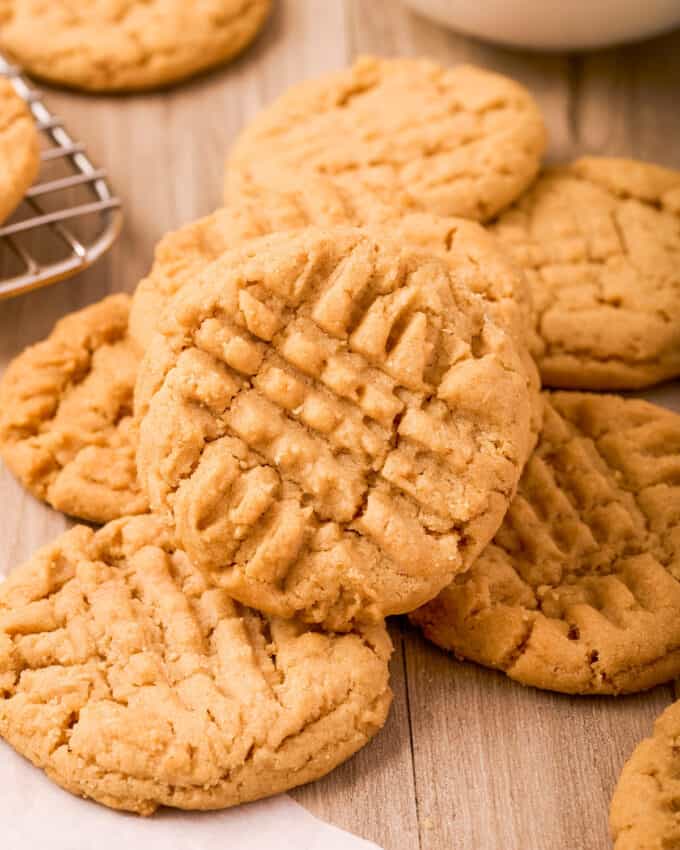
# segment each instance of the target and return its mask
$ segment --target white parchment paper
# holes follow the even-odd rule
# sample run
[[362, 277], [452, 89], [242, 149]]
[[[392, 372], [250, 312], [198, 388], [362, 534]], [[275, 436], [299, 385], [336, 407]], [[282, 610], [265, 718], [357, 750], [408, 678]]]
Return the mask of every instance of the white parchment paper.
[[319, 820], [285, 795], [219, 812], [189, 813], [162, 809], [150, 818], [115, 812], [97, 804], [73, 796], [52, 783], [43, 773], [17, 754], [6, 744], [0, 742], [0, 846], [5, 850], [379, 850], [377, 845], [363, 840]]

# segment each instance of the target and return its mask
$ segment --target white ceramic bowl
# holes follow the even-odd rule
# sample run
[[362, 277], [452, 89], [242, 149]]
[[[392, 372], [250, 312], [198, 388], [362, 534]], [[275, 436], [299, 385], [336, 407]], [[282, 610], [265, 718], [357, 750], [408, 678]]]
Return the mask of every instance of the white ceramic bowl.
[[680, 25], [680, 0], [402, 0], [406, 5], [423, 14], [462, 33], [501, 44], [534, 49], [557, 50], [582, 50], [646, 38]]

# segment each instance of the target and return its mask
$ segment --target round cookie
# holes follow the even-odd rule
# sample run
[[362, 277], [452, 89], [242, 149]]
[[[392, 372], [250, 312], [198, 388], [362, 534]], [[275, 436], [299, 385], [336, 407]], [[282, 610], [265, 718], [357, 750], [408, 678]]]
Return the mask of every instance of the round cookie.
[[101, 523], [128, 514], [142, 513], [147, 510], [147, 502], [137, 482], [135, 457], [136, 433], [132, 418], [133, 394], [140, 356], [137, 347], [127, 334], [130, 297], [119, 293], [61, 319], [47, 339], [28, 348], [10, 364], [0, 382], [0, 452], [7, 466], [31, 493], [60, 511], [92, 522]]
[[185, 551], [236, 599], [266, 612], [344, 628], [353, 620], [410, 610], [436, 593], [491, 539], [515, 490], [529, 435], [529, 404], [525, 377], [512, 339], [487, 316], [483, 301], [457, 282], [448, 264], [355, 229], [340, 227], [274, 234], [225, 254], [175, 297], [142, 363], [134, 404], [141, 421], [137, 467], [153, 508], [171, 516]]
[[184, 285], [193, 281], [203, 269], [229, 249], [235, 248], [248, 240], [280, 230], [297, 229], [310, 223], [291, 195], [280, 193], [265, 207], [251, 203], [219, 209], [210, 215], [192, 222], [164, 236], [156, 247], [153, 265], [147, 277], [140, 282], [133, 295], [130, 314], [130, 334], [142, 349], [146, 349], [151, 341], [161, 316], [171, 299]]
[[120, 91], [149, 89], [177, 82], [228, 60], [246, 48], [260, 31], [270, 11], [272, 0], [88, 0], [0, 0], [0, 48], [33, 75], [58, 84], [91, 91]]
[[507, 257], [493, 237], [480, 225], [463, 219], [422, 213], [395, 215], [391, 208], [380, 204], [361, 207], [361, 201], [323, 177], [308, 180], [303, 190], [283, 184], [262, 193], [258, 201], [248, 201], [233, 207], [223, 208], [164, 237], [156, 248], [155, 261], [150, 273], [138, 286], [133, 297], [130, 316], [130, 334], [144, 350], [149, 345], [160, 317], [172, 297], [188, 282], [193, 281], [204, 268], [227, 250], [238, 246], [248, 239], [280, 231], [300, 229], [310, 226], [359, 225], [389, 234], [395, 239], [423, 252], [440, 256], [447, 261], [459, 282], [468, 286], [483, 298], [494, 321], [510, 332], [515, 340], [525, 368], [532, 405], [532, 441], [527, 449], [527, 457], [536, 442], [541, 425], [542, 405], [539, 397], [540, 381], [534, 361], [528, 352], [532, 323], [531, 295], [525, 276]]
[[664, 711], [656, 722], [653, 736], [640, 743], [624, 766], [612, 799], [610, 811], [610, 828], [614, 844], [614, 850], [667, 850], [680, 845], [680, 819], [678, 815], [680, 804], [680, 751], [677, 744], [680, 734], [680, 702], [676, 702]]
[[148, 276], [140, 282], [134, 294], [130, 317], [130, 332], [141, 348], [146, 348], [151, 340], [160, 316], [172, 297], [188, 282], [192, 282], [200, 271], [226, 251], [237, 247], [247, 240], [282, 231], [302, 229], [311, 226], [327, 227], [339, 225], [357, 226], [388, 233], [396, 240], [449, 261], [459, 280], [485, 299], [494, 319], [526, 343], [532, 320], [531, 294], [526, 277], [487, 230], [474, 222], [460, 218], [420, 213], [396, 214], [391, 207], [379, 203], [361, 206], [360, 200], [322, 176], [308, 180], [303, 190], [280, 181], [280, 185], [259, 193], [257, 202], [249, 198], [239, 205], [223, 208], [164, 236], [156, 248], [154, 264]]
[[6, 219], [19, 203], [38, 174], [40, 162], [39, 142], [36, 127], [28, 107], [16, 92], [9, 80], [0, 77], [0, 161], [3, 165], [0, 169], [0, 224]]
[[502, 215], [492, 229], [526, 271], [532, 288], [538, 342], [534, 351], [544, 385], [576, 389], [637, 389], [680, 375], [680, 173], [633, 160], [586, 158], [560, 168], [546, 171], [514, 207]]
[[526, 467], [516, 495], [497, 535], [467, 573], [459, 577], [434, 600], [411, 616], [430, 640], [460, 656], [503, 671], [524, 684], [568, 693], [601, 694], [640, 691], [680, 675], [680, 415], [641, 400], [563, 392], [545, 395], [544, 429], [538, 446]]
[[237, 203], [283, 176], [305, 184], [309, 175], [322, 175], [344, 184], [350, 183], [369, 201], [376, 199], [400, 211], [420, 211], [486, 221], [515, 200], [536, 176], [546, 144], [546, 133], [539, 109], [527, 91], [511, 79], [471, 66], [444, 67], [425, 59], [384, 59], [363, 56], [348, 69], [294, 86], [255, 118], [237, 140], [227, 163], [227, 203]]
[[187, 809], [219, 809], [271, 795], [321, 777], [361, 748], [384, 724], [392, 698], [387, 676], [391, 644], [383, 623], [360, 627], [345, 635], [323, 633], [296, 622], [267, 617], [232, 602], [224, 590], [214, 587], [177, 547], [162, 520], [147, 515], [113, 522], [96, 533], [82, 526], [72, 529], [12, 573], [0, 587], [0, 734], [18, 751], [70, 792], [116, 808], [148, 815], [161, 805]]

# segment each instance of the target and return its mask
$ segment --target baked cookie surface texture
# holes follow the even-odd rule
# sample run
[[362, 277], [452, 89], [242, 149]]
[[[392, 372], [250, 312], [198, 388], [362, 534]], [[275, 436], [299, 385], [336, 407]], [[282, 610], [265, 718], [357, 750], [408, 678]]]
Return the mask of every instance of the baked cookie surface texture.
[[37, 175], [40, 161], [38, 136], [34, 121], [28, 108], [8, 80], [0, 78], [0, 224], [4, 221], [17, 206]]
[[544, 172], [526, 194], [492, 226], [492, 231], [508, 248], [529, 277], [535, 310], [536, 344], [533, 352], [545, 386], [576, 389], [635, 389], [680, 375], [680, 172], [632, 160], [585, 158], [566, 166]]
[[680, 703], [676, 702], [664, 711], [655, 723], [653, 735], [640, 743], [624, 766], [612, 799], [610, 811], [610, 827], [615, 850], [668, 850], [680, 844], [680, 820], [678, 813], [680, 794], [680, 754], [677, 743], [680, 736]]
[[324, 775], [363, 746], [383, 726], [392, 699], [387, 677], [391, 643], [383, 624], [373, 624], [342, 635], [322, 632], [300, 623], [267, 617], [234, 603], [224, 591], [211, 585], [174, 543], [163, 521], [149, 515], [114, 521], [96, 533], [82, 526], [74, 527], [13, 572], [0, 587], [0, 735], [66, 790], [116, 808], [149, 815], [160, 805], [189, 809], [223, 808], [274, 794]]
[[238, 139], [229, 158], [226, 177], [227, 201], [232, 204], [285, 176], [297, 179], [303, 186], [308, 176], [321, 175], [342, 182], [351, 182], [366, 199], [379, 199], [397, 210], [461, 216], [485, 222], [518, 197], [536, 176], [547, 140], [541, 113], [528, 91], [510, 79], [469, 65], [446, 68], [428, 60], [361, 58], [349, 69], [296, 85], [257, 116]]
[[62, 512], [93, 522], [102, 523], [129, 514], [143, 513], [148, 504], [137, 482], [136, 465], [136, 432], [132, 418], [134, 389], [140, 357], [139, 350], [127, 334], [130, 296], [118, 294], [65, 317], [57, 323], [48, 338], [28, 348], [12, 361], [0, 380], [0, 454], [10, 470], [31, 493]]
[[177, 82], [230, 59], [248, 46], [262, 28], [271, 8], [271, 0], [112, 0], [0, 0], [0, 48], [33, 75], [58, 84], [91, 91], [121, 91], [153, 88]]
[[530, 291], [525, 275], [508, 257], [498, 242], [480, 224], [455, 217], [441, 217], [426, 213], [396, 215], [390, 207], [377, 203], [362, 206], [361, 200], [325, 178], [318, 177], [307, 182], [304, 189], [282, 184], [260, 193], [258, 200], [250, 199], [236, 206], [223, 208], [164, 237], [156, 248], [154, 263], [148, 276], [140, 282], [133, 296], [130, 317], [130, 334], [143, 350], [147, 348], [164, 310], [172, 298], [186, 284], [195, 280], [206, 266], [225, 252], [252, 238], [281, 231], [302, 229], [309, 226], [357, 225], [378, 233], [386, 233], [394, 239], [426, 254], [435, 254], [446, 261], [460, 284], [468, 286], [483, 299], [493, 320], [513, 336], [522, 359], [532, 406], [532, 441], [528, 450], [534, 446], [541, 425], [542, 403], [539, 397], [540, 381], [535, 364], [528, 351], [531, 344], [532, 312]]
[[614, 693], [644, 690], [680, 674], [680, 415], [641, 400], [562, 392], [545, 395], [544, 429], [538, 447], [530, 459], [499, 532], [467, 573], [456, 578], [437, 598], [411, 616], [430, 640], [462, 657], [504, 670], [510, 677], [528, 685], [571, 693]]
[[448, 264], [350, 227], [272, 234], [225, 254], [175, 297], [146, 353], [136, 388], [136, 413], [141, 419], [138, 468], [153, 507], [172, 518], [185, 551], [236, 599], [278, 616], [295, 616], [341, 629], [351, 622], [408, 610], [436, 593], [494, 535], [516, 486], [529, 437], [529, 400], [525, 376], [512, 338], [488, 317], [482, 300], [456, 282]]

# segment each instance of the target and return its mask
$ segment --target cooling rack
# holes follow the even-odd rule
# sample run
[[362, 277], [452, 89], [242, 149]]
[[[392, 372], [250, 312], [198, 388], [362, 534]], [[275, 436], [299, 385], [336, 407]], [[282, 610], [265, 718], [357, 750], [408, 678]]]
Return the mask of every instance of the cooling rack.
[[52, 114], [43, 101], [41, 96], [17, 68], [0, 55], [0, 75], [7, 77], [30, 108], [41, 136], [41, 169], [37, 180], [24, 197], [22, 204], [10, 220], [0, 227], [0, 299], [59, 281], [87, 268], [109, 249], [119, 234], [122, 222], [120, 202], [111, 189], [104, 171], [95, 167], [86, 152], [85, 146], [71, 137], [60, 118]]

